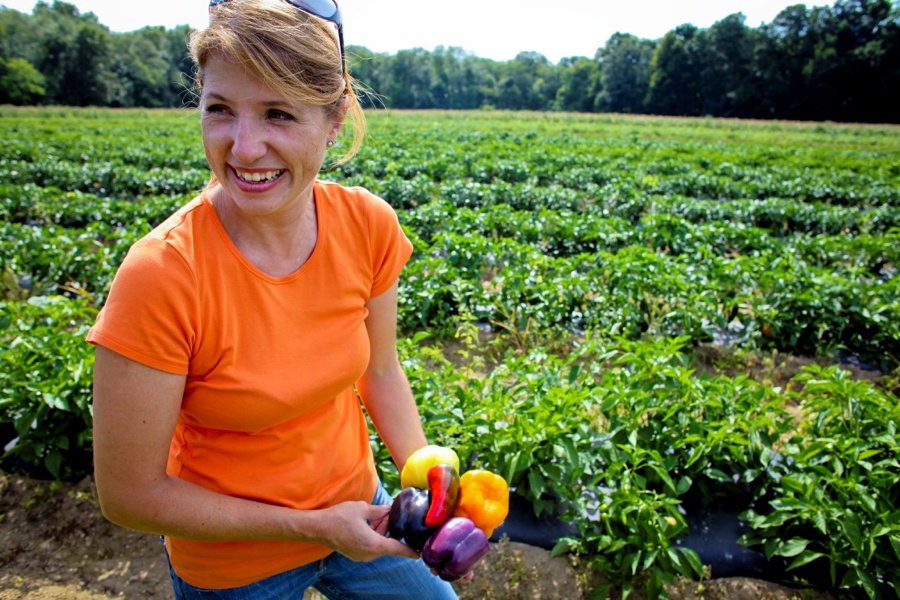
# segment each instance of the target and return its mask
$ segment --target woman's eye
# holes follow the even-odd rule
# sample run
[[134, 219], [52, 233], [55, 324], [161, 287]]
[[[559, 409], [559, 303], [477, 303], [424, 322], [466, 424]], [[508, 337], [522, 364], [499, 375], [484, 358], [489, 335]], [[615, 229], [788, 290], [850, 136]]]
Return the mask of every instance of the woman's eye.
[[218, 104], [207, 105], [204, 112], [211, 114], [216, 114], [221, 113], [226, 111], [228, 109], [224, 105]]
[[281, 110], [271, 110], [267, 113], [267, 117], [272, 120], [293, 120], [293, 116], [288, 113]]

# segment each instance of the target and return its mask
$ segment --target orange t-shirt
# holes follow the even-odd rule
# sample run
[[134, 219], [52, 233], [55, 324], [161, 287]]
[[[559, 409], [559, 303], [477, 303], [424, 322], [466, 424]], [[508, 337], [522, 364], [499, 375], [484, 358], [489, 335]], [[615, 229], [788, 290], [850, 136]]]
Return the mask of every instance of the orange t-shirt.
[[[290, 276], [272, 277], [255, 268], [233, 245], [207, 196], [195, 198], [131, 248], [118, 272], [104, 307], [88, 336], [89, 343], [101, 345], [147, 366], [186, 377], [184, 396], [168, 459], [167, 473], [220, 493], [300, 509], [317, 509], [350, 500], [371, 501], [377, 483], [365, 417], [352, 387], [368, 366], [369, 345], [365, 324], [367, 300], [391, 288], [413, 250], [390, 205], [363, 189], [316, 181], [314, 190], [318, 222], [317, 244], [307, 263]], [[167, 547], [177, 574], [199, 588], [224, 588], [244, 585], [322, 558], [332, 550], [317, 544], [296, 542], [202, 542], [167, 537]]]

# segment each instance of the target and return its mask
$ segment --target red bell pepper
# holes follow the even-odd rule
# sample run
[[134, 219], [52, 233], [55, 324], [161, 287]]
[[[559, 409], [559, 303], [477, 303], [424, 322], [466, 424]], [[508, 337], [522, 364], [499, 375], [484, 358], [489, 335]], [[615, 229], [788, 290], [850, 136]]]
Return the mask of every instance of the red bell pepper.
[[456, 505], [460, 482], [460, 478], [457, 471], [452, 465], [444, 464], [439, 464], [430, 468], [427, 473], [428, 486], [431, 494], [431, 502], [429, 510], [425, 518], [426, 526], [436, 527], [441, 525], [450, 518]]

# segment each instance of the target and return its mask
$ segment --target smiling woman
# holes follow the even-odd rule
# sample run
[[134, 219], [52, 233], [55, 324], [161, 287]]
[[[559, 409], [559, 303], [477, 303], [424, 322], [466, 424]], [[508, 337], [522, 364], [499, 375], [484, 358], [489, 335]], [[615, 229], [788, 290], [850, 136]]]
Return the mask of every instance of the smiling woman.
[[94, 432], [95, 478], [103, 512], [115, 524], [164, 535], [176, 598], [296, 598], [309, 586], [342, 598], [388, 598], [402, 590], [436, 599], [456, 597], [450, 585], [432, 576], [413, 549], [386, 536], [390, 499], [376, 476], [364, 406], [399, 469], [426, 442], [418, 410], [396, 354], [398, 278], [413, 249], [389, 204], [367, 191], [318, 180], [319, 171], [348, 114], [357, 124], [345, 161], [357, 151], [363, 134], [362, 115], [331, 22], [314, 16], [295, 0], [231, 0], [217, 4], [207, 29], [194, 33], [190, 47], [198, 68], [203, 147], [213, 174], [204, 191], [130, 248], [88, 339], [97, 346], [94, 376]]

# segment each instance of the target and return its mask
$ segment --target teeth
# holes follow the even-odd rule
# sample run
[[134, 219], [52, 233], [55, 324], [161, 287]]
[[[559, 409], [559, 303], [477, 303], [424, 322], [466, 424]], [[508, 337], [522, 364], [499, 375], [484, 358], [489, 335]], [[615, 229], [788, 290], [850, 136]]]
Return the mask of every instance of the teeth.
[[257, 172], [251, 173], [245, 172], [235, 169], [235, 172], [240, 179], [249, 182], [263, 182], [272, 180], [281, 175], [284, 171], [283, 169], [279, 170], [263, 172], [265, 173]]

